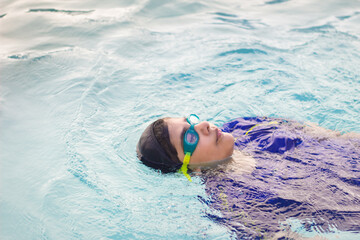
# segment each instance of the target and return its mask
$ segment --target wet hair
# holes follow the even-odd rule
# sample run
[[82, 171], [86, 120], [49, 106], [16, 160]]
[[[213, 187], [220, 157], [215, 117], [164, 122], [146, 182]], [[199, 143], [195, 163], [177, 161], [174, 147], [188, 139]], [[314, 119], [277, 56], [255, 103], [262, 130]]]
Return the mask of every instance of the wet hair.
[[147, 166], [160, 170], [165, 173], [177, 171], [181, 167], [182, 163], [178, 158], [176, 149], [175, 148], [170, 141], [170, 139], [166, 118], [162, 118], [164, 119], [159, 119], [149, 125], [142, 134], [138, 142], [137, 147], [137, 155], [140, 160]]

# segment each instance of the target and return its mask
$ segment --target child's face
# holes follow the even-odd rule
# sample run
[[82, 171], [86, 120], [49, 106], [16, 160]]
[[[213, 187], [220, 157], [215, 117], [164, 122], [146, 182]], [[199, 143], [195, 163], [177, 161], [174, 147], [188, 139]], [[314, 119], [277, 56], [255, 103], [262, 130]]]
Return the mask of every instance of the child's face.
[[[201, 122], [195, 126], [195, 130], [199, 136], [199, 141], [195, 150], [192, 155], [190, 160], [190, 164], [197, 164], [206, 163], [214, 161], [221, 160], [231, 156], [233, 152], [234, 142], [234, 137], [230, 134], [221, 132], [221, 130], [212, 124], [208, 122]], [[180, 161], [183, 161], [184, 157], [183, 140], [184, 134], [186, 130], [191, 126], [186, 120], [186, 118], [169, 118], [165, 120], [168, 126], [169, 133], [171, 142], [176, 149], [179, 157]]]

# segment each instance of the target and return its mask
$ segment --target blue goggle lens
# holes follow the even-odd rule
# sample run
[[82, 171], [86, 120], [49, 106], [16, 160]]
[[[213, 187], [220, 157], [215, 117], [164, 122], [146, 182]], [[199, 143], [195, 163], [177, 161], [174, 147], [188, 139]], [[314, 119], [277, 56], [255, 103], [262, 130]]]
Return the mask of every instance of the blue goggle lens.
[[192, 144], [193, 144], [197, 143], [198, 139], [198, 137], [194, 134], [190, 132], [187, 132], [185, 135], [185, 139], [187, 143]]

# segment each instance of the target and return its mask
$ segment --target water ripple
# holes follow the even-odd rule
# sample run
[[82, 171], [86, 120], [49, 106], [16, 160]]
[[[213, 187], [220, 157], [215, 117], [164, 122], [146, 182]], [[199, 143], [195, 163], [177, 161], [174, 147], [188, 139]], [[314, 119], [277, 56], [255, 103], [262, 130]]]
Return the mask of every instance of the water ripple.
[[222, 12], [216, 12], [212, 14], [224, 17], [236, 18], [238, 16], [236, 15]]
[[256, 28], [250, 23], [252, 22], [246, 19], [231, 19], [222, 17], [218, 17], [214, 19], [216, 19], [226, 23], [229, 23], [234, 24], [238, 27], [240, 27], [244, 29], [248, 29], [251, 30]]
[[335, 30], [334, 26], [333, 26], [330, 24], [325, 24], [323, 25], [315, 26], [303, 28], [296, 28], [291, 31], [293, 31], [305, 33], [315, 33], [313, 32], [322, 33], [326, 33], [332, 30]]
[[87, 14], [95, 11], [93, 10], [62, 10], [50, 8], [40, 8], [36, 9], [29, 9], [28, 12], [44, 12], [59, 13], [63, 13], [71, 15], [76, 15]]
[[340, 20], [345, 20], [351, 18], [360, 14], [360, 12], [357, 11], [355, 12], [354, 13], [349, 15], [340, 16], [336, 17]]
[[265, 4], [269, 4], [270, 5], [274, 4], [278, 4], [290, 1], [291, 0], [273, 0], [271, 1], [265, 2]]
[[267, 52], [259, 49], [251, 48], [241, 48], [239, 49], [228, 51], [218, 54], [218, 56], [223, 57], [221, 56], [226, 56], [236, 54], [258, 54], [267, 55]]

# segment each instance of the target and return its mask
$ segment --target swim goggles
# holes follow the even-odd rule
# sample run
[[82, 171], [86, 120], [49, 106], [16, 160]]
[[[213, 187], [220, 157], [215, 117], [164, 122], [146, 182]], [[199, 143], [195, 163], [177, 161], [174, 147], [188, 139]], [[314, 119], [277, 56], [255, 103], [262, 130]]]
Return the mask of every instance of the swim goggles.
[[187, 178], [190, 182], [192, 181], [190, 175], [186, 172], [188, 171], [188, 167], [187, 167], [190, 161], [191, 156], [195, 150], [199, 140], [199, 136], [197, 132], [195, 130], [195, 125], [199, 123], [199, 118], [196, 114], [192, 114], [187, 118], [187, 122], [190, 124], [190, 128], [185, 132], [183, 141], [184, 153], [185, 154], [182, 167], [180, 168], [179, 172], [183, 173]]

